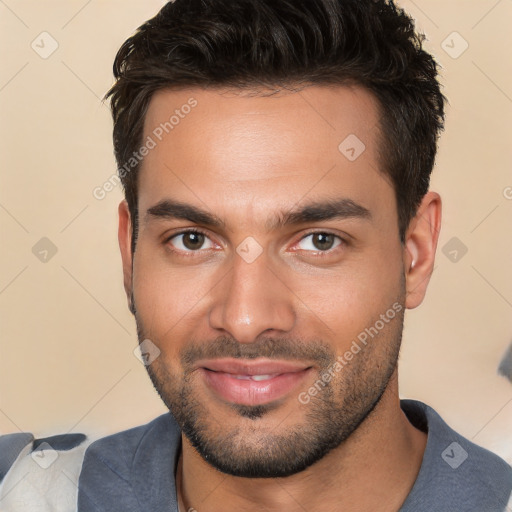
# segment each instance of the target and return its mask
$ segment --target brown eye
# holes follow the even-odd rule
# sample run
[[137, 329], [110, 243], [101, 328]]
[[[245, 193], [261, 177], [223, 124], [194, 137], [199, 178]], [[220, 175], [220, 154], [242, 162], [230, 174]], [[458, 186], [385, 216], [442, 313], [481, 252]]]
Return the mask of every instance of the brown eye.
[[320, 250], [327, 250], [331, 249], [334, 243], [334, 235], [322, 233], [318, 233], [313, 235], [313, 245]]
[[200, 233], [191, 232], [183, 235], [183, 244], [187, 249], [193, 250], [200, 249], [204, 242], [204, 234]]
[[317, 232], [315, 233], [311, 233], [300, 240], [299, 247], [301, 250], [323, 252], [328, 251], [341, 244], [343, 242], [339, 236], [329, 233], [321, 232]]
[[[212, 244], [211, 243], [206, 235], [200, 232], [194, 231], [184, 231], [186, 232], [179, 233], [175, 235], [169, 239], [169, 243], [176, 249], [185, 252], [191, 252], [201, 250], [199, 249], [211, 248]], [[210, 245], [204, 248], [205, 242], [209, 242]]]

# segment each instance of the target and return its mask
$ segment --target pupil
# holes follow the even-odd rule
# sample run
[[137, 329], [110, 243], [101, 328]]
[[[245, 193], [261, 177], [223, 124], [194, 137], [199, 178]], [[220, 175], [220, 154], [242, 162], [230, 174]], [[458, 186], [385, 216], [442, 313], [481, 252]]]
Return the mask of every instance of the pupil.
[[334, 239], [333, 241], [334, 236], [330, 234], [320, 233], [314, 235], [313, 242], [316, 248], [320, 250], [327, 250], [331, 248], [333, 244]]
[[183, 240], [183, 244], [189, 249], [191, 249], [191, 250], [200, 248], [203, 245], [204, 241], [204, 235], [200, 233], [196, 233], [192, 232], [193, 233], [188, 233], [184, 236]]

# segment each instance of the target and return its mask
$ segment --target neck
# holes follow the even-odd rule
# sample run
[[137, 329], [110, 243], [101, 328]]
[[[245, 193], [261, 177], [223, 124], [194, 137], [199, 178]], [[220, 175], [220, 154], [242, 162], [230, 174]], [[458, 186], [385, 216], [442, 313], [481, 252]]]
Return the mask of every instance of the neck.
[[412, 488], [418, 474], [426, 444], [427, 435], [412, 426], [401, 409], [398, 394], [396, 371], [381, 400], [372, 412], [349, 438], [319, 461], [300, 473], [285, 478], [265, 479], [253, 479], [237, 477], [221, 473], [205, 462], [184, 437], [176, 481], [181, 511], [193, 510], [215, 512], [225, 511], [228, 502], [231, 510], [259, 511], [263, 509], [273, 512], [285, 510], [292, 511], [328, 512], [342, 509], [346, 512], [365, 510], [378, 510], [382, 512], [397, 512]]

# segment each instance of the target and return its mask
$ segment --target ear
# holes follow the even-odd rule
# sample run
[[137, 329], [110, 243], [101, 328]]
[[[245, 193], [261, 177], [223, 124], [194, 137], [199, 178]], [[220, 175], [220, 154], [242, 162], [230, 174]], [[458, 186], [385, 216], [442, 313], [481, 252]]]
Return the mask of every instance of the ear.
[[131, 218], [127, 202], [124, 200], [119, 204], [118, 211], [119, 216], [118, 235], [119, 246], [121, 252], [123, 271], [124, 286], [128, 301], [128, 305], [131, 312], [133, 313], [132, 294], [132, 253], [131, 249], [132, 227]]
[[422, 303], [434, 267], [435, 255], [441, 224], [441, 199], [438, 193], [428, 192], [424, 197], [415, 216], [411, 221], [407, 230], [406, 235], [403, 260], [406, 279], [406, 308], [411, 309], [415, 308]]

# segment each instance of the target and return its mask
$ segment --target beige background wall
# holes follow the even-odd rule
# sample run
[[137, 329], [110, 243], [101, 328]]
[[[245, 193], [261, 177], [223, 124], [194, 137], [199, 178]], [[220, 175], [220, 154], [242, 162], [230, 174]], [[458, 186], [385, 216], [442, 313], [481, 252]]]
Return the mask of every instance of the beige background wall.
[[[93, 189], [103, 184], [116, 169], [112, 154], [110, 113], [99, 100], [112, 83], [111, 68], [116, 50], [129, 34], [163, 5], [162, 1], [93, 0], [45, 1], [7, 0], [0, 2], [0, 44], [3, 52], [0, 73], [0, 198], [1, 250], [0, 303], [1, 317], [0, 404], [0, 433], [30, 431], [40, 436], [72, 431], [100, 436], [146, 422], [165, 411], [142, 366], [132, 353], [137, 345], [133, 320], [126, 307], [116, 237], [116, 207], [122, 196], [118, 187], [100, 201], [93, 196]], [[512, 335], [512, 156], [511, 151], [512, 63], [510, 59], [512, 3], [506, 0], [403, 1], [402, 5], [412, 13], [429, 39], [428, 46], [442, 64], [445, 89], [450, 105], [432, 188], [440, 192], [444, 200], [444, 220], [436, 265], [425, 305], [407, 314], [401, 365], [401, 396], [420, 399], [434, 406], [456, 430], [512, 461], [512, 384], [495, 372]], [[451, 261], [454, 249], [458, 250], [458, 262]], [[461, 243], [468, 249], [462, 257]]]

